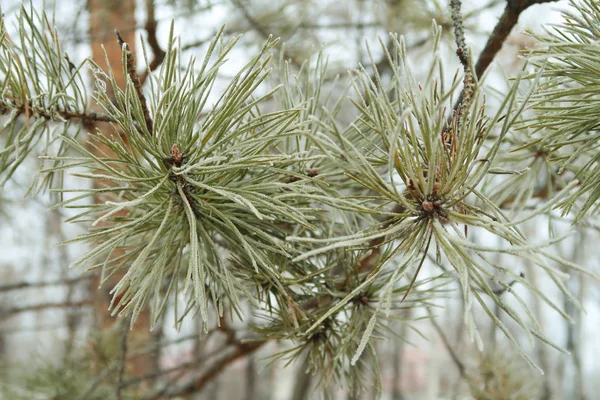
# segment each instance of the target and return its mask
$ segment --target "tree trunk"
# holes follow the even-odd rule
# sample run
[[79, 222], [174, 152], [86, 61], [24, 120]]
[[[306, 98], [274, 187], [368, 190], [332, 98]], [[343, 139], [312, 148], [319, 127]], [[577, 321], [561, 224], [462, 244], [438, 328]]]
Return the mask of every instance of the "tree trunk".
[[[404, 400], [404, 396], [402, 391], [402, 387], [401, 383], [402, 379], [402, 364], [404, 356], [405, 343], [402, 339], [394, 337], [394, 349], [392, 357], [393, 361], [392, 368], [393, 366], [393, 377], [392, 400]], [[405, 338], [407, 334], [406, 329], [406, 324], [401, 322], [400, 327], [400, 331], [399, 335], [401, 338]]]
[[306, 359], [298, 369], [297, 369], [295, 382], [291, 400], [303, 400], [307, 399], [311, 388], [312, 374], [306, 373], [307, 363]]
[[[100, 67], [105, 68], [105, 56], [110, 64], [116, 81], [120, 87], [125, 88], [126, 77], [122, 64], [122, 47], [118, 44], [115, 30], [119, 31], [124, 41], [128, 44], [131, 50], [135, 55], [135, 0], [88, 0], [88, 6], [90, 17], [90, 30], [92, 58]], [[123, 275], [122, 273], [114, 276], [98, 290], [100, 284], [99, 277], [92, 279], [91, 290], [94, 296], [96, 327], [98, 332], [103, 332], [112, 327], [116, 320], [108, 311], [111, 298], [109, 292]], [[147, 310], [140, 313], [135, 326], [128, 336], [129, 348], [133, 350], [140, 345], [149, 344], [152, 336], [149, 331], [150, 321], [150, 314]], [[150, 355], [138, 357], [127, 363], [127, 372], [132, 375], [141, 375], [149, 373], [156, 365], [155, 355]], [[107, 123], [97, 123], [87, 127], [92, 135], [97, 127], [105, 134], [113, 133], [113, 128]], [[93, 185], [97, 187], [107, 185], [107, 182], [97, 181]], [[107, 148], [100, 147], [100, 151], [110, 154]], [[120, 255], [115, 252], [111, 256], [116, 258]], [[96, 148], [90, 147], [91, 151], [98, 153]], [[111, 90], [110, 85], [107, 85], [107, 90]], [[97, 198], [98, 202], [104, 200]], [[109, 97], [113, 96], [109, 92]]]

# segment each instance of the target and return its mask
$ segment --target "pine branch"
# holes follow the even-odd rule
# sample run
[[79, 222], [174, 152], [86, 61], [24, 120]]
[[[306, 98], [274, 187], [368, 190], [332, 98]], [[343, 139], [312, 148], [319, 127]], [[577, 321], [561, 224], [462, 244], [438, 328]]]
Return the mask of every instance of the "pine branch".
[[[537, 70], [531, 77], [536, 89], [529, 102], [534, 113], [530, 118], [522, 120], [520, 126], [526, 128], [530, 136], [523, 148], [537, 149], [533, 156], [542, 155], [550, 171], [556, 170], [561, 181], [568, 180], [576, 183], [577, 188], [558, 204], [565, 214], [577, 209], [575, 223], [583, 222], [588, 213], [596, 214], [600, 209], [600, 182], [598, 146], [600, 139], [600, 124], [598, 118], [598, 101], [600, 97], [596, 88], [600, 81], [598, 66], [599, 60], [597, 46], [600, 35], [596, 28], [600, 23], [600, 9], [596, 0], [580, 0], [571, 2], [571, 10], [563, 14], [564, 22], [541, 35], [533, 35], [540, 43], [540, 48], [529, 53], [527, 59]], [[554, 182], [549, 182], [548, 186], [553, 188]]]
[[472, 98], [474, 90], [474, 81], [471, 68], [470, 59], [470, 51], [466, 43], [464, 32], [464, 26], [461, 8], [462, 7], [461, 0], [451, 0], [450, 5], [454, 29], [454, 34], [457, 47], [456, 53], [463, 68], [464, 75], [463, 80], [463, 89], [460, 96], [460, 101], [455, 108], [454, 122], [457, 130], [457, 136], [460, 132], [461, 119], [469, 108]]
[[[559, 241], [554, 238], [538, 247], [526, 240], [517, 226], [551, 207], [546, 205], [521, 220], [511, 220], [501, 210], [510, 200], [493, 201], [479, 190], [507, 134], [519, 112], [515, 84], [492, 116], [486, 115], [481, 89], [476, 87], [465, 38], [460, 0], [451, 0], [457, 51], [465, 75], [461, 99], [452, 118], [461, 129], [461, 149], [448, 145], [445, 127], [450, 100], [462, 85], [458, 77], [448, 86], [440, 85], [442, 60], [435, 59], [422, 86], [411, 74], [402, 38], [383, 45], [384, 58], [394, 70], [387, 89], [377, 73], [370, 79], [363, 69], [356, 77], [358, 118], [345, 130], [338, 130], [336, 115], [342, 100], [334, 105], [331, 113], [317, 100], [323, 83], [319, 74], [298, 77], [314, 88], [295, 97], [297, 88], [282, 84], [283, 100], [270, 114], [261, 114], [261, 101], [271, 99], [272, 91], [257, 99], [256, 89], [263, 86], [274, 42], [268, 41], [258, 55], [235, 75], [205, 119], [199, 117], [208, 100], [213, 98], [218, 69], [235, 42], [221, 44], [222, 30], [212, 42], [198, 73], [193, 62], [182, 72], [176, 48], [171, 39], [157, 80], [146, 100], [141, 87], [146, 76], [136, 75], [134, 55], [117, 32], [130, 84], [122, 90], [111, 73], [97, 72], [98, 101], [125, 135], [93, 135], [90, 146], [107, 150], [94, 153], [66, 134], [63, 143], [80, 152], [80, 157], [56, 157], [53, 172], [75, 167], [74, 175], [108, 183], [103, 188], [59, 190], [75, 194], [60, 204], [81, 210], [74, 220], [94, 221], [92, 229], [73, 241], [89, 241], [93, 246], [75, 265], [92, 264], [106, 275], [128, 270], [113, 289], [114, 311], [134, 316], [150, 304], [158, 317], [170, 306], [169, 295], [183, 295], [188, 303], [178, 321], [198, 306], [206, 332], [210, 305], [220, 316], [225, 307], [239, 313], [244, 297], [264, 306], [269, 324], [260, 327], [268, 338], [290, 339], [299, 344], [289, 358], [310, 353], [312, 370], [323, 374], [323, 381], [345, 379], [354, 387], [364, 368], [347, 368], [372, 357], [362, 357], [363, 351], [372, 350], [370, 338], [387, 334], [383, 311], [425, 305], [442, 289], [417, 289], [425, 280], [417, 278], [431, 247], [457, 271], [465, 304], [474, 299], [486, 312], [490, 300], [529, 334], [548, 341], [527, 318], [531, 313], [500, 299], [517, 282], [538, 296], [540, 290], [489, 258], [489, 253], [523, 257], [543, 268], [555, 282], [564, 277], [548, 264], [565, 262], [542, 249]], [[227, 342], [190, 383], [165, 391], [168, 396], [186, 396], [201, 390], [231, 363], [260, 349], [266, 342], [241, 342], [222, 316], [218, 330], [224, 334]], [[197, 367], [201, 359], [124, 380], [128, 336], [122, 331], [120, 357], [110, 368], [119, 373], [115, 396], [120, 399], [124, 387], [173, 372]], [[466, 225], [488, 232], [511, 246], [485, 246], [467, 238]], [[151, 47], [158, 46], [153, 1], [148, 1], [147, 30]], [[479, 338], [470, 306], [465, 317], [469, 335]], [[233, 0], [251, 25], [258, 23], [239, 0]], [[518, 344], [500, 319], [489, 316], [518, 348]], [[508, 1], [512, 10], [542, 2]], [[439, 46], [441, 29], [433, 25], [434, 43]], [[97, 199], [107, 200], [86, 204], [76, 203], [87, 197]], [[509, 274], [513, 281], [499, 280], [496, 272]], [[267, 30], [259, 24], [252, 27], [263, 36]], [[346, 274], [340, 282], [335, 275], [340, 269]], [[490, 286], [496, 282], [503, 287], [498, 291]], [[24, 115], [36, 114], [25, 106]], [[21, 289], [18, 283], [4, 290]], [[464, 363], [456, 362], [464, 376]], [[104, 90], [107, 81], [113, 90]]]
[[30, 105], [26, 105], [15, 102], [9, 105], [5, 103], [0, 102], [0, 115], [7, 115], [15, 111], [19, 115], [24, 115], [27, 117], [39, 117], [56, 122], [64, 122], [64, 120], [79, 120], [84, 123], [103, 122], [117, 122], [114, 118], [106, 114], [90, 111], [80, 112], [68, 110], [63, 110], [59, 109], [52, 112]]
[[[514, 27], [518, 22], [519, 17], [523, 11], [536, 4], [540, 4], [558, 1], [559, 0], [506, 0], [507, 4], [501, 16], [479, 56], [475, 66], [475, 76], [479, 79], [483, 75], [498, 53]], [[463, 89], [454, 108], [456, 111], [463, 102], [463, 98], [466, 94]], [[461, 54], [466, 50], [459, 44], [457, 54], [461, 60], [461, 64], [466, 65]], [[451, 0], [454, 2], [458, 0]]]

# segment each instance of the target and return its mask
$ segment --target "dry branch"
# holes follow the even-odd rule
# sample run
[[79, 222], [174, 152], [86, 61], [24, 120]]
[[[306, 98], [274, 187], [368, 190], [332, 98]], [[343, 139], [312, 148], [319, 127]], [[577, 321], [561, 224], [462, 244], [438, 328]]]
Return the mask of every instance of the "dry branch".
[[148, 76], [148, 71], [155, 71], [162, 63], [166, 55], [166, 53], [160, 46], [157, 39], [157, 21], [155, 15], [155, 7], [154, 0], [146, 0], [146, 5], [147, 19], [144, 27], [147, 33], [147, 39], [153, 54], [153, 58], [148, 66], [148, 70], [139, 75], [140, 84], [143, 85]]

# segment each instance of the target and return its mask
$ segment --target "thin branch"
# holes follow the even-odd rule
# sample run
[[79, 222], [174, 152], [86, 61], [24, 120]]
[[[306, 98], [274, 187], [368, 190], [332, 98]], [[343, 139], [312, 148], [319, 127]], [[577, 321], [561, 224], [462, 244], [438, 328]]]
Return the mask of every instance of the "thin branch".
[[[501, 48], [514, 27], [518, 22], [519, 17], [523, 11], [533, 5], [554, 2], [559, 0], [507, 0], [505, 9], [489, 38], [484, 48], [481, 52], [475, 65], [475, 76], [479, 79], [485, 72]], [[456, 104], [462, 103], [463, 93], [462, 92]]]
[[[218, 356], [222, 357], [209, 370], [201, 376], [207, 376], [209, 372], [213, 370], [216, 365], [223, 363], [225, 356], [222, 355], [230, 351], [230, 348], [234, 347], [234, 353], [238, 352], [240, 346], [244, 346], [244, 343], [235, 340], [232, 342], [228, 342], [222, 347], [208, 353], [198, 354], [194, 360], [188, 361], [167, 369], [152, 372], [148, 374], [132, 378], [125, 382], [123, 386], [129, 386], [141, 383], [146, 380], [170, 374], [181, 370], [181, 374], [177, 374], [170, 379], [170, 383], [160, 390], [145, 397], [146, 400], [155, 400], [165, 398], [165, 394], [171, 389], [172, 392], [173, 383], [179, 380], [183, 374], [189, 374], [190, 370], [201, 364], [206, 364], [211, 360]], [[225, 365], [218, 371], [214, 371], [214, 373], [202, 386], [208, 383], [217, 376], [226, 365]], [[175, 391], [178, 393], [169, 393], [169, 396], [175, 396], [182, 393], [180, 392], [192, 384]], [[209, 334], [223, 331], [218, 327], [209, 331]], [[257, 349], [267, 342], [254, 342], [259, 345]], [[232, 362], [236, 360], [229, 360], [227, 364]], [[201, 388], [193, 390], [201, 390]], [[241, 355], [238, 358], [245, 356]]]
[[26, 312], [36, 312], [56, 308], [78, 308], [92, 305], [94, 303], [90, 300], [81, 300], [83, 301], [71, 302], [47, 303], [25, 306], [18, 306], [5, 309], [0, 309], [0, 319], [11, 316], [11, 315]]
[[475, 66], [475, 71], [477, 78], [481, 77], [493, 60], [508, 36], [518, 21], [520, 14], [532, 5], [559, 1], [557, 0], [508, 0], [503, 13], [488, 40], [484, 48], [480, 54], [477, 62]]
[[99, 373], [93, 381], [91, 381], [83, 392], [76, 400], [85, 400], [89, 398], [95, 391], [108, 375], [117, 368], [118, 364], [117, 360], [113, 360], [109, 367], [105, 368], [102, 372]]
[[187, 374], [193, 368], [194, 368], [200, 364], [207, 361], [206, 357], [201, 357], [193, 360], [181, 363], [172, 367], [160, 370], [156, 370], [144, 375], [138, 376], [135, 377], [123, 382], [121, 386], [126, 387], [136, 385], [144, 381], [156, 378], [161, 376], [170, 374], [177, 371], [184, 370]]
[[[114, 360], [111, 364], [102, 370], [92, 382], [90, 382], [86, 389], [77, 400], [84, 400], [90, 397], [103, 381], [119, 366], [119, 360]], [[147, 375], [140, 377], [135, 377], [121, 383], [121, 387], [124, 388], [143, 381], [146, 379], [160, 376], [165, 370], [161, 371], [154, 371]], [[144, 349], [132, 353], [127, 357], [126, 361], [130, 361], [136, 358], [147, 354], [155, 350], [156, 346], [156, 342], [149, 348]], [[175, 340], [159, 344], [161, 348], [170, 345], [180, 343], [187, 340], [199, 338], [197, 334], [184, 336]], [[202, 361], [206, 360], [204, 357]]]
[[465, 365], [460, 359], [454, 349], [450, 343], [443, 330], [439, 325], [432, 314], [430, 309], [427, 307], [427, 311], [430, 318], [429, 318], [435, 330], [437, 331], [452, 360], [455, 364], [458, 370], [461, 377], [465, 379], [467, 378]]
[[460, 122], [460, 117], [463, 111], [469, 108], [474, 88], [474, 83], [470, 61], [470, 52], [466, 44], [464, 32], [464, 27], [462, 13], [461, 9], [462, 5], [461, 0], [451, 0], [450, 4], [454, 29], [455, 40], [457, 47], [456, 53], [463, 67], [464, 74], [463, 83], [463, 90], [461, 96], [461, 101], [456, 109], [457, 113], [457, 127]]
[[319, 23], [302, 22], [297, 28], [309, 30], [314, 30], [318, 29], [323, 30], [346, 29], [351, 30], [369, 28], [381, 28], [381, 22], [336, 22], [327, 24]]
[[[360, 260], [356, 267], [357, 274], [363, 273], [372, 270], [376, 265], [381, 252], [381, 246], [385, 240], [384, 236], [370, 240], [369, 247], [372, 248], [371, 253], [365, 257]], [[394, 207], [392, 211], [394, 213], [401, 214], [405, 211], [403, 204], [397, 203]], [[383, 230], [389, 227], [394, 221], [395, 217], [391, 216], [390, 215], [384, 223], [381, 229]]]
[[469, 108], [474, 90], [474, 81], [470, 61], [470, 52], [466, 44], [464, 33], [464, 27], [461, 9], [462, 5], [461, 0], [450, 0], [450, 6], [453, 23], [455, 40], [457, 47], [456, 53], [464, 70], [463, 88], [453, 109], [454, 112], [448, 117], [444, 128], [444, 132], [453, 132], [453, 136], [458, 136], [460, 133], [460, 124], [464, 113]]
[[127, 43], [123, 39], [118, 31], [115, 30], [119, 44], [122, 48], [125, 47], [126, 55], [126, 70], [133, 84], [140, 102], [146, 125], [147, 131], [151, 137], [153, 134], [153, 122], [150, 115], [146, 99], [143, 93], [142, 86], [136, 70], [136, 65], [135, 58]]
[[205, 44], [210, 42], [214, 36], [209, 36], [208, 38], [202, 39], [197, 40], [181, 46], [181, 50], [182, 52], [194, 48], [203, 46]]
[[[249, 24], [251, 28], [261, 35], [264, 39], [268, 39], [271, 35], [265, 29], [249, 12], [245, 5], [239, 0], [230, 0], [240, 11]], [[294, 57], [288, 54], [286, 55], [290, 60], [293, 65], [297, 68], [301, 68], [302, 62], [299, 61]]]
[[260, 23], [251, 16], [247, 8], [243, 5], [241, 1], [237, 0], [232, 0], [232, 2], [241, 12], [244, 17], [248, 22], [253, 30], [257, 32], [265, 38], [268, 38], [270, 35], [263, 27]]
[[[196, 339], [194, 340], [199, 340], [199, 334], [195, 333], [194, 334], [182, 336], [172, 340], [168, 341], [163, 340], [159, 343], [155, 342], [148, 346], [142, 349], [130, 353], [128, 357], [128, 361], [134, 359], [138, 357], [143, 356], [156, 351], [156, 349], [163, 349], [169, 346], [181, 343], [186, 341]], [[212, 333], [216, 332], [216, 329], [210, 329], [201, 340], [206, 340]]]
[[265, 340], [260, 342], [238, 342], [234, 348], [233, 351], [226, 353], [209, 368], [192, 382], [185, 386], [171, 393], [168, 393], [167, 398], [181, 397], [191, 395], [201, 390], [228, 366], [237, 360], [255, 352], [267, 343]]
[[70, 279], [62, 279], [53, 281], [39, 282], [31, 282], [23, 281], [5, 284], [0, 285], [0, 292], [36, 288], [41, 288], [51, 286], [55, 286], [70, 285], [92, 278], [88, 275]]
[[24, 115], [28, 116], [39, 117], [57, 122], [64, 122], [61, 120], [66, 120], [77, 119], [87, 123], [94, 122], [117, 122], [114, 118], [106, 114], [94, 112], [95, 111], [78, 112], [67, 110], [57, 110], [50, 112], [26, 105], [22, 104], [15, 104], [10, 106], [0, 103], [0, 115], [4, 115], [9, 114], [15, 111], [19, 115]]
[[146, 0], [147, 19], [144, 27], [148, 35], [147, 39], [153, 54], [153, 58], [148, 67], [148, 70], [143, 72], [139, 77], [140, 85], [143, 85], [148, 76], [148, 71], [155, 71], [162, 63], [166, 55], [166, 53], [160, 46], [157, 39], [157, 21], [155, 15], [155, 5], [154, 0]]
[[455, 40], [458, 49], [457, 54], [462, 65], [464, 69], [465, 73], [470, 70], [468, 59], [469, 51], [466, 42], [464, 32], [464, 26], [461, 8], [462, 6], [461, 0], [451, 0], [450, 2], [452, 21], [453, 19], [453, 24]]
[[[557, 179], [555, 179], [552, 176], [550, 187], [547, 183], [540, 187], [527, 198], [530, 199], [538, 199], [545, 200], [549, 198], [553, 194], [561, 190], [562, 188]], [[502, 209], [507, 209], [511, 207], [515, 202], [517, 200], [517, 196], [512, 196], [502, 202], [498, 207]]]

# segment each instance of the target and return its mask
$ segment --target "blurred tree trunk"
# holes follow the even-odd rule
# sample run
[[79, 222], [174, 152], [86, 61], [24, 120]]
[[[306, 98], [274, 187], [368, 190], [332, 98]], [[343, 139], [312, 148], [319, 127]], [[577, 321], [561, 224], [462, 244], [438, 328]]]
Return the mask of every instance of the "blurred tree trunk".
[[245, 400], [254, 400], [257, 398], [256, 381], [256, 368], [254, 356], [250, 355], [246, 361], [246, 381]]
[[[557, 369], [550, 366], [548, 350], [546, 346], [536, 346], [536, 350], [537, 360], [540, 366], [545, 372], [545, 374], [542, 380], [542, 387], [540, 396], [540, 400], [551, 400], [553, 389], [550, 382]], [[541, 301], [538, 297], [534, 296], [532, 300], [533, 304], [533, 312], [539, 323], [543, 330], [545, 323], [546, 323]], [[535, 266], [530, 263], [527, 266], [527, 274], [533, 285], [541, 286], [541, 284]]]
[[308, 364], [305, 358], [305, 360], [301, 366], [297, 369], [295, 382], [291, 400], [303, 400], [307, 399], [310, 392], [312, 378], [312, 374], [306, 373], [306, 369]]
[[[571, 384], [567, 386], [571, 391], [572, 398], [582, 400], [586, 400], [583, 378], [582, 357], [582, 347], [581, 343], [582, 337], [581, 333], [582, 323], [582, 310], [575, 305], [571, 300], [564, 296], [563, 298], [565, 311], [575, 320], [573, 324], [566, 323], [567, 332], [566, 333], [567, 338], [566, 349], [571, 353], [570, 362], [574, 369], [574, 378]], [[571, 273], [567, 285], [570, 292], [582, 305], [584, 300], [583, 291], [583, 285], [585, 278]], [[583, 244], [586, 242], [584, 231], [580, 229], [573, 247], [570, 261], [582, 263], [585, 261], [583, 256], [584, 252]], [[570, 373], [565, 376], [571, 376]]]
[[207, 400], [219, 400], [219, 394], [221, 389], [219, 376], [218, 378], [217, 376], [210, 385], [207, 391]]
[[[115, 30], [119, 31], [123, 39], [129, 46], [131, 50], [135, 55], [135, 0], [88, 0], [88, 7], [90, 18], [90, 31], [92, 58], [100, 67], [105, 68], [105, 54], [112, 68], [116, 81], [120, 87], [125, 88], [126, 77], [122, 65], [122, 50], [117, 41]], [[121, 278], [123, 273], [114, 276], [98, 290], [100, 283], [99, 276], [91, 280], [91, 292], [94, 297], [96, 326], [100, 333], [112, 327], [115, 322], [115, 318], [111, 316], [108, 310], [111, 298], [109, 293], [112, 288]], [[128, 336], [131, 349], [135, 348], [136, 344], [148, 344], [152, 337], [149, 330], [150, 320], [150, 314], [147, 310], [140, 313], [135, 326]], [[127, 363], [128, 372], [133, 375], [140, 375], [149, 373], [156, 365], [155, 355], [150, 354], [146, 356], [137, 357], [132, 361]], [[86, 126], [92, 135], [97, 127], [106, 134], [113, 132], [113, 128], [107, 123], [98, 123]], [[108, 149], [102, 147], [98, 149], [91, 147], [92, 152], [102, 151], [110, 155]], [[105, 186], [109, 183], [102, 181], [95, 181], [95, 187]], [[117, 258], [120, 254], [115, 252], [112, 256]], [[97, 197], [96, 202], [105, 201]], [[109, 84], [106, 90], [110, 90]]]
[[[405, 398], [402, 389], [402, 364], [404, 356], [405, 342], [400, 338], [405, 338], [407, 335], [406, 324], [402, 323], [401, 322], [400, 327], [399, 337], [394, 337], [394, 347], [392, 357], [393, 378], [392, 397], [393, 400], [404, 400]], [[407, 318], [410, 314], [408, 311]]]
[[[256, 363], [255, 358], [251, 353], [246, 360], [246, 377], [245, 400], [256, 400], [258, 394], [256, 382]], [[250, 305], [248, 305], [248, 324], [253, 324], [252, 311]]]

